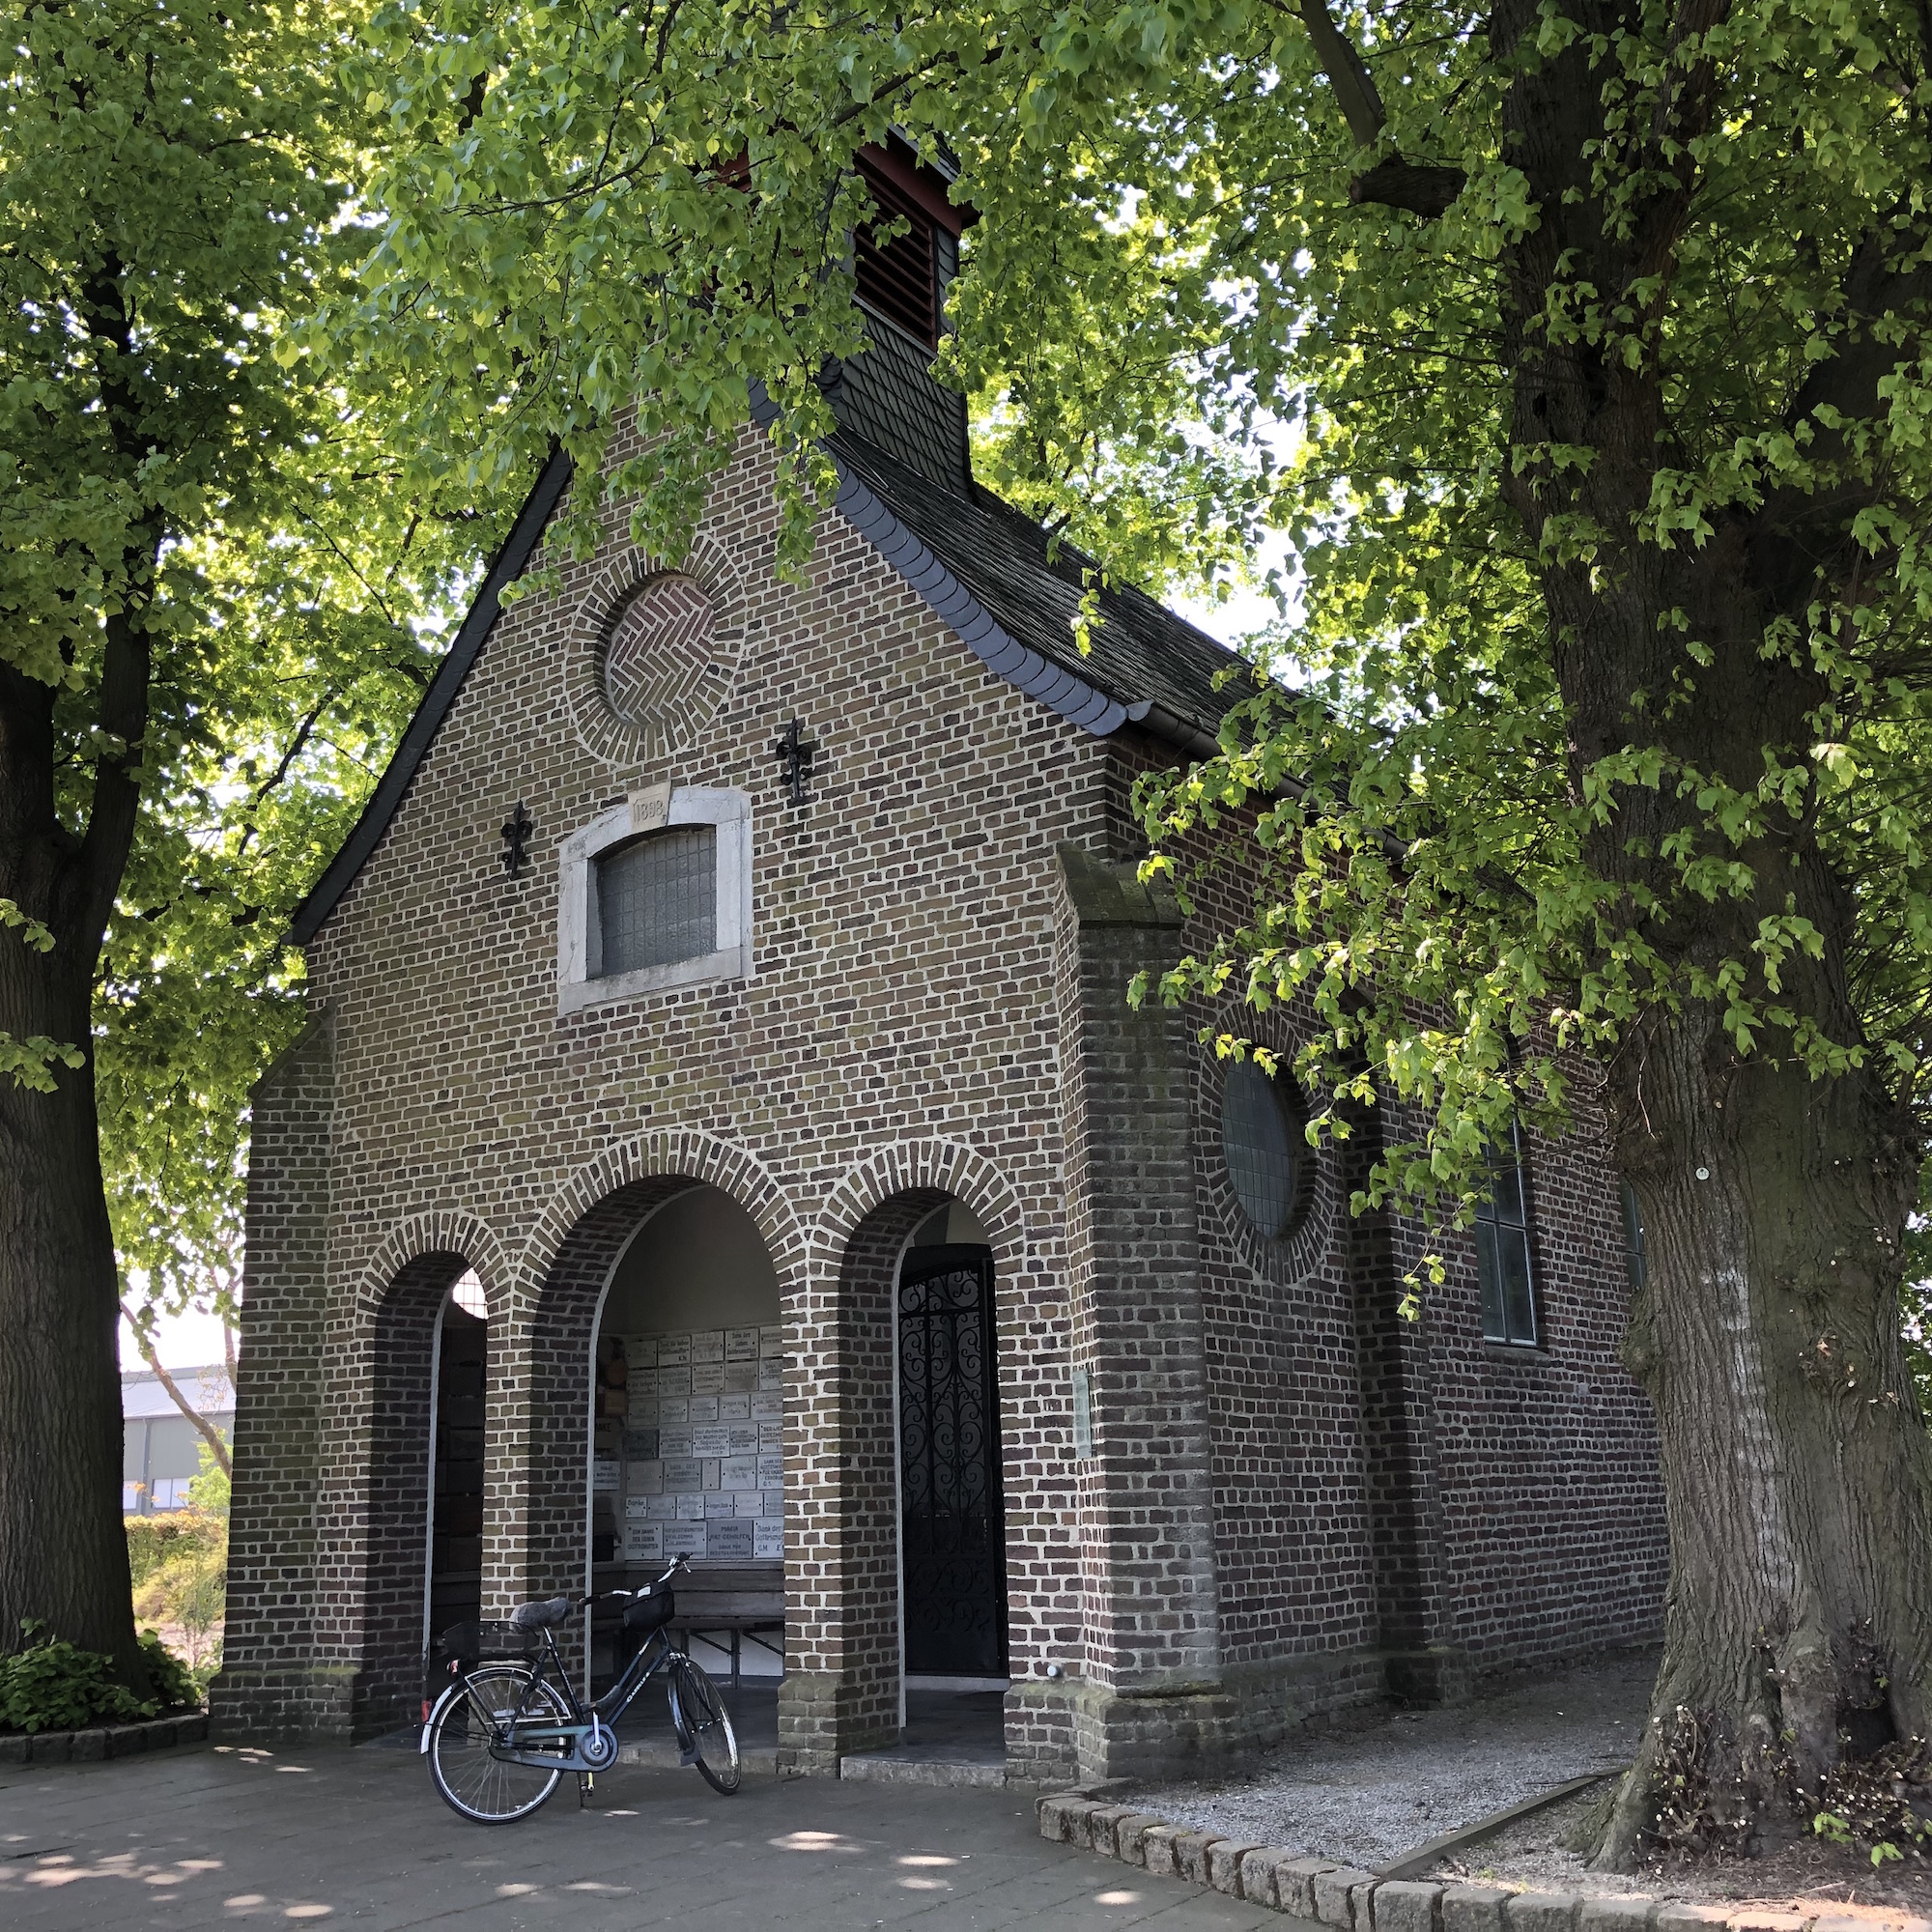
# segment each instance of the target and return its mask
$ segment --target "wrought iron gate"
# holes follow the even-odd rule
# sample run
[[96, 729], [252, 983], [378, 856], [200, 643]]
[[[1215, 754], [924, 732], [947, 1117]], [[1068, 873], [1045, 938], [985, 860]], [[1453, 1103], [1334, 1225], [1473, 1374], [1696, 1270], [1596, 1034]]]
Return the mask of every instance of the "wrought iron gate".
[[916, 1674], [1004, 1676], [1007, 1668], [1007, 1619], [991, 1250], [955, 1245], [910, 1250], [902, 1266], [898, 1293], [900, 1466], [906, 1670]]

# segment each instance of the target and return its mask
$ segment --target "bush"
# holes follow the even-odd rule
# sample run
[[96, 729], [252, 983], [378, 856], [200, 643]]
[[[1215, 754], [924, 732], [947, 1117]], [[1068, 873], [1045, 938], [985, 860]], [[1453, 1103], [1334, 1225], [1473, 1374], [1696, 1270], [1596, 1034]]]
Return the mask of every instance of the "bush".
[[137, 1594], [165, 1563], [189, 1552], [222, 1550], [225, 1556], [227, 1525], [220, 1516], [190, 1508], [153, 1516], [128, 1516], [124, 1520], [128, 1548], [131, 1585]]
[[177, 1628], [185, 1644], [189, 1668], [198, 1668], [204, 1663], [211, 1634], [224, 1618], [227, 1545], [225, 1524], [216, 1519], [217, 1536], [212, 1539], [179, 1539], [175, 1553], [168, 1556], [134, 1593], [134, 1610], [139, 1617]]
[[[205, 1701], [206, 1678], [201, 1670], [192, 1670], [169, 1649], [156, 1632], [148, 1630], [141, 1633], [141, 1645], [156, 1700], [161, 1709], [197, 1708]], [[213, 1675], [211, 1667], [205, 1676]]]
[[158, 1715], [159, 1702], [140, 1699], [115, 1677], [112, 1661], [104, 1655], [81, 1651], [72, 1644], [44, 1634], [45, 1626], [35, 1619], [23, 1619], [21, 1627], [29, 1647], [0, 1661], [0, 1727], [29, 1732], [82, 1728], [102, 1719], [130, 1720]]
[[80, 1729], [102, 1721], [130, 1721], [156, 1717], [164, 1710], [200, 1707], [204, 1686], [152, 1631], [142, 1633], [141, 1647], [155, 1694], [143, 1700], [115, 1677], [112, 1661], [103, 1654], [86, 1652], [48, 1634], [44, 1623], [31, 1618], [21, 1620], [28, 1647], [0, 1660], [0, 1729], [29, 1732]]

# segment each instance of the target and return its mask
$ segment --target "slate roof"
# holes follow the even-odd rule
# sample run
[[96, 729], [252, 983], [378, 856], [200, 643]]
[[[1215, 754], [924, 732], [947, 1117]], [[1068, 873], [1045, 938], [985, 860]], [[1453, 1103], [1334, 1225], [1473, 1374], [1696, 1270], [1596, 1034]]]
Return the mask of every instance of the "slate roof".
[[[1082, 655], [1073, 631], [1090, 560], [1066, 544], [1053, 554], [1046, 532], [1021, 512], [970, 479], [962, 491], [946, 489], [868, 441], [842, 431], [830, 443], [841, 471], [859, 479], [964, 587], [1003, 631], [1072, 680], [1109, 697], [1126, 718], [1199, 754], [1210, 751], [1221, 718], [1252, 685], [1241, 659], [1209, 636], [1135, 588], [1101, 589], [1097, 601], [1101, 622], [1091, 630], [1089, 653]], [[1217, 690], [1216, 678], [1232, 670], [1236, 676]]]
[[[828, 444], [842, 480], [835, 507], [865, 535], [990, 669], [1096, 736], [1138, 723], [1187, 755], [1209, 755], [1221, 717], [1251, 684], [1238, 657], [1184, 619], [1133, 589], [1100, 590], [1090, 654], [1082, 655], [1073, 633], [1088, 559], [1067, 546], [1051, 555], [1044, 530], [970, 478], [963, 400], [939, 388], [924, 373], [931, 351], [881, 324], [872, 351], [828, 380], [827, 392], [841, 425]], [[311, 940], [376, 847], [495, 622], [502, 587], [524, 570], [569, 481], [570, 462], [558, 451], [546, 465], [403, 739], [351, 835], [290, 921], [294, 943]], [[1233, 668], [1237, 679], [1217, 691], [1215, 675]], [[771, 406], [758, 397], [754, 414], [768, 421]]]

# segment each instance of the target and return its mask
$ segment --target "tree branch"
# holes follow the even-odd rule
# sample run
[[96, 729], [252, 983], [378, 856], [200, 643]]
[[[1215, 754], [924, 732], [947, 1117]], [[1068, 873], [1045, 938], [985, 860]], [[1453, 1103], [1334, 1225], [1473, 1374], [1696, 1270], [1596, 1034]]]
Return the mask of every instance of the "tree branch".
[[[1324, 0], [1298, 0], [1298, 13], [1308, 30], [1320, 63], [1358, 149], [1372, 149], [1379, 142], [1387, 122], [1387, 112], [1367, 64], [1357, 48], [1337, 26]], [[1349, 197], [1353, 204], [1371, 203], [1406, 210], [1428, 219], [1437, 217], [1456, 201], [1467, 180], [1458, 167], [1409, 161], [1392, 155], [1352, 179]]]
[[1323, 0], [1299, 0], [1299, 13], [1313, 40], [1319, 59], [1336, 96], [1339, 107], [1359, 148], [1373, 148], [1386, 124], [1386, 111], [1366, 63], [1356, 48], [1337, 27]]
[[1448, 166], [1412, 163], [1392, 156], [1352, 180], [1349, 198], [1355, 203], [1370, 203], [1406, 210], [1426, 218], [1437, 217], [1456, 202], [1467, 181], [1463, 169]]
[[[223, 1475], [232, 1478], [232, 1457], [228, 1444], [218, 1429], [196, 1411], [161, 1362], [151, 1339], [123, 1303], [123, 1312], [127, 1315], [142, 1357], [178, 1408], [207, 1443]], [[230, 1353], [232, 1384], [233, 1357]]]

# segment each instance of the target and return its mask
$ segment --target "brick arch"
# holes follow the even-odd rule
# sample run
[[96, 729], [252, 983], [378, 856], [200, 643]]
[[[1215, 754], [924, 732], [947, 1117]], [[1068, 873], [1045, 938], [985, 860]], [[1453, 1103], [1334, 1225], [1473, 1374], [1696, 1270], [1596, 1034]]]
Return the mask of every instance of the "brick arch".
[[[808, 1259], [807, 1240], [791, 1200], [764, 1163], [745, 1148], [697, 1129], [666, 1129], [614, 1144], [575, 1172], [549, 1204], [525, 1245], [512, 1293], [520, 1314], [533, 1317], [566, 1254], [609, 1234], [599, 1210], [641, 1185], [666, 1180], [717, 1185], [751, 1215], [766, 1244], [782, 1288], [801, 1277]], [[638, 1217], [634, 1210], [624, 1217], [624, 1239]]]
[[488, 1226], [467, 1211], [437, 1208], [412, 1216], [392, 1228], [363, 1268], [352, 1302], [358, 1321], [373, 1318], [384, 1303], [406, 1290], [405, 1275], [414, 1282], [423, 1271], [416, 1264], [457, 1256], [479, 1276], [492, 1321], [506, 1312], [514, 1274], [503, 1244]]
[[794, 1763], [829, 1763], [842, 1752], [870, 1747], [896, 1736], [899, 1692], [898, 1496], [894, 1397], [896, 1276], [907, 1240], [922, 1220], [950, 1199], [963, 1202], [978, 1215], [993, 1246], [1001, 1335], [1009, 1343], [1021, 1329], [1012, 1317], [1026, 1258], [1026, 1220], [1017, 1192], [992, 1161], [962, 1144], [942, 1141], [903, 1141], [880, 1148], [833, 1187], [812, 1229], [811, 1296], [798, 1328], [792, 1374], [839, 1447], [837, 1467], [788, 1504], [788, 1563], [798, 1551], [827, 1610], [794, 1608], [781, 1712], [781, 1742]]
[[415, 1710], [422, 1689], [422, 1621], [433, 1372], [438, 1320], [447, 1291], [468, 1268], [478, 1273], [497, 1336], [510, 1274], [502, 1244], [485, 1223], [459, 1209], [435, 1209], [414, 1214], [391, 1228], [364, 1267], [349, 1302], [350, 1332], [337, 1350], [332, 1394], [335, 1428], [367, 1448], [340, 1459], [341, 1475], [329, 1486], [336, 1524], [326, 1533], [338, 1548], [360, 1549], [354, 1589], [360, 1610], [351, 1623], [355, 1672], [350, 1718], [353, 1735], [371, 1735], [405, 1721]]
[[1026, 1251], [1025, 1216], [1017, 1192], [997, 1166], [967, 1145], [945, 1141], [904, 1141], [881, 1149], [846, 1174], [828, 1195], [812, 1232], [812, 1259], [825, 1273], [836, 1272], [858, 1229], [889, 1202], [907, 1197], [929, 1197], [928, 1212], [946, 1196], [968, 1205], [987, 1231], [999, 1276], [1016, 1277]]
[[752, 1217], [770, 1255], [788, 1315], [797, 1308], [804, 1284], [808, 1246], [792, 1204], [769, 1170], [747, 1150], [697, 1129], [645, 1134], [613, 1146], [574, 1174], [553, 1200], [526, 1244], [516, 1292], [516, 1317], [527, 1354], [527, 1428], [521, 1456], [526, 1587], [534, 1594], [581, 1585], [583, 1559], [583, 1472], [588, 1451], [588, 1354], [603, 1293], [616, 1261], [645, 1216], [696, 1183], [717, 1187]]
[[[747, 585], [740, 566], [727, 548], [700, 531], [682, 559], [659, 558], [628, 539], [613, 546], [597, 570], [572, 616], [565, 648], [562, 690], [578, 740], [595, 759], [626, 771], [644, 772], [692, 743], [707, 724], [734, 680], [747, 635]], [[604, 651], [627, 599], [651, 577], [668, 572], [690, 577], [702, 588], [713, 607], [709, 659], [716, 671], [656, 719], [623, 719], [610, 703], [603, 685]]]

